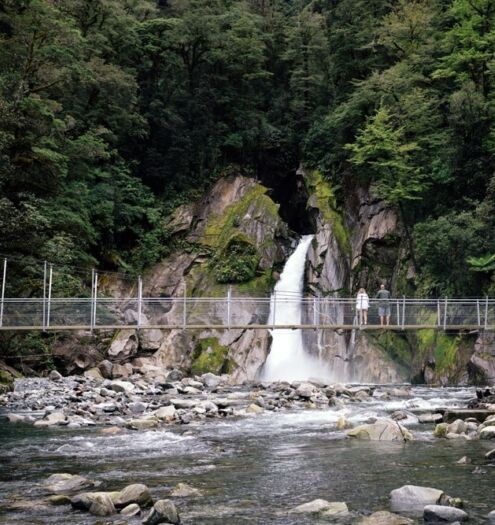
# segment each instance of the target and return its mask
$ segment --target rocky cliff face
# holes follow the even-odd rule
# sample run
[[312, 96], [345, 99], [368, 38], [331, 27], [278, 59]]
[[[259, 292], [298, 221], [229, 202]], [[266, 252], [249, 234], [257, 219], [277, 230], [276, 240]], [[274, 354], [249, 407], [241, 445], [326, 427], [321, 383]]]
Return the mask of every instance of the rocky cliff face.
[[[176, 209], [169, 223], [177, 247], [170, 255], [150, 269], [143, 277], [144, 297], [226, 296], [230, 281], [233, 297], [269, 296], [275, 283], [275, 278], [294, 246], [296, 235], [280, 217], [279, 206], [270, 196], [267, 188], [250, 178], [232, 175], [219, 180], [199, 202], [181, 206]], [[298, 171], [298, 184], [307, 196], [307, 223], [312, 225], [315, 236], [308, 253], [306, 280], [309, 292], [322, 297], [353, 296], [361, 285], [372, 295], [383, 280], [393, 289], [414, 273], [406, 261], [401, 229], [396, 212], [365, 189], [358, 187], [348, 190], [343, 208], [338, 208], [334, 188], [316, 171]], [[495, 350], [493, 336], [479, 337], [473, 355], [474, 337], [453, 337], [431, 331], [424, 331], [404, 336], [390, 333], [373, 334], [358, 330], [343, 332], [327, 331], [305, 331], [303, 335], [306, 348], [327, 363], [335, 381], [390, 383], [416, 380], [439, 384], [475, 380], [482, 383], [495, 381]], [[132, 330], [103, 335], [96, 342], [84, 334], [61, 341], [55, 349], [62, 359], [68, 352], [76, 355], [71, 366], [83, 370], [106, 358], [114, 363], [114, 375], [124, 376], [132, 371], [132, 367], [155, 366], [180, 369], [198, 374], [204, 372], [229, 373], [235, 382], [255, 379], [266, 359], [270, 345], [270, 333], [265, 330], [206, 330], [188, 331]], [[180, 305], [170, 306], [159, 302], [143, 307], [143, 324], [181, 322], [183, 311]], [[268, 316], [268, 304], [264, 313], [258, 306], [244, 299], [232, 305], [232, 316], [241, 324], [265, 321]], [[136, 288], [124, 282], [105, 282], [106, 293], [118, 297], [136, 297]], [[343, 322], [344, 310], [329, 303], [319, 315]], [[200, 322], [206, 314], [199, 303], [191, 306], [188, 315]], [[136, 304], [130, 301], [123, 315], [130, 321], [137, 319]], [[220, 309], [215, 315], [222, 317], [226, 313]]]

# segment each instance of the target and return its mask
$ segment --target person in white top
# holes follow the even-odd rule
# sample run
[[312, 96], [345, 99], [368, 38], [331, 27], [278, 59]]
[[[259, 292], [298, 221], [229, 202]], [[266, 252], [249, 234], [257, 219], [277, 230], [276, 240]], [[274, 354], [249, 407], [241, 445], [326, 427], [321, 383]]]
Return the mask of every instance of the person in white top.
[[357, 295], [356, 302], [356, 307], [358, 314], [359, 324], [367, 324], [367, 319], [369, 304], [369, 297], [364, 288], [360, 288]]

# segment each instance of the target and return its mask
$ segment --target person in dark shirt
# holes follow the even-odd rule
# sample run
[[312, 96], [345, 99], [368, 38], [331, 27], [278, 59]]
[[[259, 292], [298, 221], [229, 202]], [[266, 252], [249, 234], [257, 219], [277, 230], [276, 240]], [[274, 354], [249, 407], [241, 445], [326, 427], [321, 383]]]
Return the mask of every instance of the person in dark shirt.
[[378, 306], [380, 321], [382, 328], [385, 324], [388, 326], [390, 322], [390, 292], [386, 289], [384, 284], [381, 284], [380, 289], [375, 297], [378, 299]]

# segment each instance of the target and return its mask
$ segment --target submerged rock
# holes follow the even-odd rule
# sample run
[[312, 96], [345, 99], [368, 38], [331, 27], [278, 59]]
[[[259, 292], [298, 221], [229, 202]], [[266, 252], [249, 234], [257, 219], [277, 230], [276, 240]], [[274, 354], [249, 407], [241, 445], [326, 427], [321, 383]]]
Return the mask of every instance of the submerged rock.
[[493, 426], [488, 426], [484, 428], [482, 428], [479, 434], [479, 438], [483, 440], [490, 440], [495, 439], [495, 425]]
[[345, 502], [330, 502], [326, 500], [322, 499], [317, 499], [310, 502], [300, 505], [296, 507], [289, 512], [294, 513], [317, 513], [324, 514], [328, 516], [344, 515], [348, 513], [348, 508]]
[[439, 522], [446, 522], [450, 523], [464, 521], [469, 518], [467, 513], [460, 509], [454, 507], [441, 505], [428, 505], [424, 507], [424, 511], [423, 515], [426, 522], [432, 522], [430, 521]]
[[39, 427], [51, 426], [58, 425], [62, 425], [67, 424], [67, 419], [64, 413], [60, 411], [58, 411], [47, 415], [42, 419], [35, 421], [34, 426]]
[[200, 490], [193, 487], [185, 483], [178, 483], [176, 487], [172, 490], [171, 495], [174, 497], [197, 497], [204, 496]]
[[360, 425], [347, 432], [348, 437], [364, 440], [379, 441], [408, 441], [413, 440], [413, 435], [404, 427], [395, 421], [385, 418], [377, 420], [375, 423]]
[[390, 496], [391, 507], [392, 511], [401, 512], [413, 512], [422, 511], [426, 505], [435, 505], [441, 503], [444, 496], [444, 492], [434, 488], [410, 485], [406, 485], [402, 487], [391, 491]]
[[71, 500], [71, 504], [73, 508], [87, 511], [94, 515], [102, 516], [106, 516], [114, 514], [117, 512], [112, 498], [116, 494], [105, 492], [96, 492], [94, 493], [84, 493], [74, 496]]
[[174, 504], [171, 500], [158, 500], [154, 505], [149, 514], [143, 522], [142, 521], [143, 525], [156, 525], [164, 523], [176, 525], [180, 524], [180, 517], [178, 512]]
[[412, 519], [396, 514], [386, 511], [379, 511], [375, 512], [369, 516], [364, 517], [357, 522], [356, 525], [411, 525], [415, 522]]

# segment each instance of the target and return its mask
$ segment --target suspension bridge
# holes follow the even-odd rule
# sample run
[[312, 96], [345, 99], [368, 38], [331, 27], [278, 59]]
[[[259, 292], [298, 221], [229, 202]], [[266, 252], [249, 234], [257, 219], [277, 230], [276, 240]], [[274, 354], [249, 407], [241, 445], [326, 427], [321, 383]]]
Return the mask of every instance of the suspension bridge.
[[[0, 289], [0, 331], [36, 330], [47, 331], [136, 329], [141, 330], [228, 330], [245, 329], [268, 330], [290, 329], [325, 330], [377, 330], [386, 329], [399, 331], [425, 329], [465, 331], [495, 330], [495, 299], [487, 297], [481, 298], [392, 298], [385, 302], [371, 299], [368, 311], [368, 325], [361, 324], [357, 309], [356, 298], [303, 296], [299, 293], [277, 292], [265, 297], [238, 296], [233, 294], [230, 286], [223, 297], [192, 297], [185, 293], [181, 297], [143, 297], [143, 283], [140, 276], [132, 288], [136, 290], [135, 297], [107, 297], [102, 295], [98, 285], [98, 272], [92, 271], [88, 297], [65, 297], [53, 296], [53, 266], [43, 262], [42, 275], [41, 297], [6, 297], [7, 263], [5, 258]], [[294, 317], [301, 320], [295, 324], [287, 324], [283, 312], [293, 308], [299, 313]], [[379, 312], [379, 306], [386, 308], [388, 324], [382, 327]]]
[[[286, 329], [341, 330], [361, 329], [366, 330], [382, 329], [378, 308], [384, 304], [372, 300], [368, 312], [368, 325], [360, 324], [356, 309], [356, 300], [352, 298], [312, 297], [296, 297], [289, 294], [267, 297], [234, 297], [229, 292], [226, 297], [145, 297], [111, 298], [105, 297], [73, 298], [3, 298], [0, 304], [0, 330], [38, 330], [49, 331], [139, 329], [181, 330]], [[425, 299], [393, 298], [388, 301], [389, 323], [385, 328], [392, 330], [410, 330], [427, 329], [459, 331], [495, 330], [495, 300], [486, 298], [472, 299]], [[288, 307], [301, 309], [301, 323], [287, 325], [277, 311]]]

